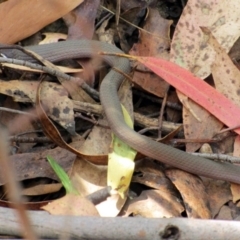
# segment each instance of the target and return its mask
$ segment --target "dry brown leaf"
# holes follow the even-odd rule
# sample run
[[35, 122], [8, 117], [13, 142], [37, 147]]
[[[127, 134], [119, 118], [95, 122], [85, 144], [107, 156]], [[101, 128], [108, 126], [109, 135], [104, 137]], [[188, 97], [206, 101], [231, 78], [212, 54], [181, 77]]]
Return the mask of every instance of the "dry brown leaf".
[[168, 192], [165, 192], [161, 190], [147, 190], [142, 192], [139, 196], [131, 200], [128, 200], [126, 204], [123, 209], [124, 213], [125, 212], [124, 216], [128, 216], [131, 214], [135, 215], [139, 215], [143, 217], [154, 218], [162, 218], [167, 217], [165, 218], [176, 217], [180, 217], [182, 212], [184, 211], [184, 206], [180, 203], [179, 199]]
[[[76, 157], [77, 156], [64, 149], [57, 147], [57, 148], [40, 152], [41, 153], [27, 153], [17, 154], [10, 156], [10, 160], [12, 161], [14, 169], [16, 169], [17, 174], [16, 179], [19, 181], [35, 178], [41, 177], [42, 178], [46, 177], [57, 181], [59, 180], [57, 176], [52, 169], [46, 158], [49, 154], [64, 170], [67, 174], [71, 169]], [[0, 185], [5, 184], [5, 180], [0, 174]]]
[[38, 83], [35, 81], [23, 81], [13, 80], [11, 81], [0, 81], [0, 87], [1, 85], [0, 92], [0, 93], [11, 97], [15, 100], [13, 101], [22, 102], [35, 102], [35, 98], [36, 94], [37, 86]]
[[233, 156], [235, 156], [239, 157], [240, 155], [240, 136], [238, 135], [235, 139], [234, 143], [234, 147], [232, 148], [234, 148], [233, 152]]
[[[68, 27], [68, 39], [87, 39], [91, 40], [93, 37], [94, 32], [95, 28], [95, 20], [97, 16], [97, 12], [99, 7], [100, 1], [101, 0], [89, 0], [84, 2], [69, 13], [63, 17], [63, 19]], [[94, 67], [91, 60], [86, 59], [82, 59], [78, 60], [78, 62], [82, 67], [84, 69], [82, 73], [78, 73], [73, 76], [78, 77], [85, 80], [84, 81], [89, 85], [94, 87], [95, 77]]]
[[53, 183], [51, 184], [43, 184], [37, 185], [30, 187], [24, 188], [21, 192], [22, 195], [27, 196], [36, 196], [46, 194], [53, 193], [58, 191], [62, 188], [62, 184], [60, 183]]
[[98, 212], [95, 207], [93, 203], [90, 202], [90, 201], [83, 197], [71, 194], [68, 194], [63, 197], [59, 199], [53, 201], [42, 207], [42, 209], [43, 209], [53, 215], [59, 215], [84, 216], [99, 216]]
[[[238, 11], [238, 1], [233, 0], [225, 1], [192, 0], [188, 2], [184, 9], [175, 31], [171, 47], [171, 60], [181, 66], [188, 69], [200, 77], [204, 78], [210, 74], [210, 67], [214, 59], [214, 51], [207, 45], [202, 32], [201, 31], [200, 26], [207, 26], [211, 31], [227, 52], [231, 48], [240, 35]], [[206, 111], [201, 109], [198, 105], [191, 101], [186, 99], [180, 92], [178, 95], [182, 102], [187, 102], [189, 106], [189, 110], [185, 107], [183, 110], [183, 114], [184, 130], [186, 138], [210, 138], [221, 128], [221, 124]], [[187, 143], [187, 151], [194, 151], [201, 146], [197, 144]], [[190, 112], [191, 111], [197, 116], [193, 117]], [[208, 128], [208, 132], [204, 130]]]
[[135, 172], [138, 174], [134, 174], [133, 179], [132, 177], [132, 182], [136, 182], [147, 186], [153, 188], [167, 192], [171, 193], [177, 197], [181, 198], [178, 193], [178, 192], [175, 187], [170, 180], [166, 177], [163, 169], [162, 166], [152, 160], [146, 159], [142, 159], [144, 160], [137, 161], [136, 163]]
[[214, 81], [216, 89], [224, 95], [229, 99], [233, 101], [236, 105], [240, 106], [240, 74], [239, 69], [235, 66], [225, 50], [217, 41], [213, 36], [210, 36], [208, 42], [210, 45], [214, 50], [216, 54], [215, 56], [215, 60], [213, 63], [211, 68]]
[[209, 28], [218, 41], [223, 47], [228, 52], [240, 35], [239, 21], [240, 23], [238, 8], [239, 1], [233, 0], [224, 1], [206, 0], [193, 0], [187, 2], [174, 33], [171, 48], [171, 60], [183, 67], [188, 69], [199, 77], [204, 78], [210, 74], [210, 67], [214, 60], [214, 52], [212, 48], [205, 44], [205, 40], [202, 32], [199, 26], [203, 26]]
[[54, 83], [48, 82], [44, 82], [41, 93], [41, 97], [42, 103], [47, 109], [47, 113], [53, 120], [57, 122], [65, 129], [69, 132], [74, 133], [75, 133], [75, 121], [72, 101], [70, 100], [68, 96], [68, 92], [60, 85]]
[[233, 202], [236, 203], [238, 200], [239, 202], [240, 196], [240, 186], [239, 184], [235, 184], [231, 183], [231, 187], [232, 197]]
[[[235, 104], [239, 106], [240, 104], [240, 91], [239, 93], [240, 85], [240, 74], [239, 69], [235, 66], [223, 47], [217, 42], [216, 38], [211, 35], [213, 34], [208, 34], [208, 39], [207, 41], [212, 48], [214, 49], [215, 53], [215, 60], [213, 63], [211, 68], [214, 81], [217, 90], [227, 97], [228, 99], [232, 100]], [[235, 156], [239, 156], [240, 142], [238, 138], [237, 138], [234, 144], [234, 151], [233, 155]]]
[[68, 38], [71, 39], [92, 39], [92, 37], [94, 33], [95, 28], [94, 26], [98, 8], [100, 3], [100, 0], [87, 0], [77, 7], [72, 11], [64, 16], [64, 18], [63, 18], [65, 22], [68, 27]]
[[[48, 137], [58, 146], [68, 150], [69, 151], [95, 164], [102, 164], [106, 163], [106, 155], [88, 155], [83, 153], [78, 150], [72, 145], [68, 144], [63, 138], [57, 128], [53, 123], [48, 117], [44, 109], [42, 104], [41, 97], [42, 82], [39, 83], [38, 88], [36, 99], [36, 103], [37, 105], [36, 110], [38, 118], [41, 124], [45, 134]], [[75, 125], [70, 125], [67, 130], [75, 137], [78, 137], [76, 133], [75, 132]], [[81, 141], [81, 136], [80, 139]]]
[[203, 182], [207, 193], [208, 195], [209, 205], [211, 212], [213, 218], [218, 214], [222, 206], [229, 201], [232, 200], [232, 195], [230, 189], [230, 184], [224, 181], [208, 179], [207, 178], [203, 178]]
[[69, 12], [77, 6], [83, 2], [83, 0], [73, 0], [69, 1], [59, 0], [43, 0], [39, 1], [31, 0], [10, 0], [0, 4], [0, 42], [2, 43], [11, 44], [21, 40], [35, 33], [50, 23], [60, 18]]
[[[42, 89], [42, 99], [44, 106], [46, 106], [48, 110], [48, 114], [50, 118], [59, 123], [62, 127], [71, 131], [70, 127], [75, 131], [75, 124], [73, 108], [73, 102], [68, 98], [68, 94], [64, 88], [60, 85], [52, 82], [44, 82]], [[14, 80], [10, 81], [0, 81], [0, 93], [13, 97], [14, 101], [27, 102], [31, 101], [31, 102], [35, 103], [37, 90], [39, 83], [35, 81], [23, 81]]]
[[[129, 9], [123, 12], [121, 12], [121, 16], [117, 16], [118, 13], [116, 12], [115, 7], [114, 5], [108, 7], [117, 13], [115, 17], [116, 21], [117, 29], [113, 24], [111, 30], [112, 30], [113, 36], [115, 39], [114, 35], [118, 34], [120, 41], [120, 48], [125, 52], [129, 52], [129, 51], [131, 47], [129, 43], [129, 36], [134, 35], [134, 32], [136, 29], [134, 25], [139, 25], [139, 24], [141, 20], [140, 20], [143, 16], [144, 12], [146, 12], [146, 9], [138, 7]], [[110, 20], [110, 27], [111, 25], [111, 18]], [[118, 0], [118, 4], [119, 3], [121, 2]], [[107, 28], [109, 28], [108, 25]], [[106, 31], [109, 32], [111, 31]], [[114, 43], [114, 39], [113, 40]]]
[[[170, 44], [169, 32], [171, 21], [163, 19], [159, 14], [158, 10], [150, 9], [148, 18], [146, 23], [144, 29], [152, 33], [152, 35], [143, 31], [140, 32], [140, 38], [139, 43], [135, 44], [134, 45], [129, 54], [140, 56], [156, 56], [168, 59], [168, 54], [166, 49], [168, 49]], [[166, 91], [168, 84], [163, 80], [159, 77], [152, 73], [146, 72], [141, 72], [135, 71], [132, 81], [142, 88], [151, 93], [157, 96], [163, 97]]]
[[59, 33], [45, 32], [47, 33], [42, 33], [43, 37], [44, 35], [45, 37], [40, 43], [39, 41], [39, 45], [53, 43], [58, 42], [60, 40], [65, 40], [67, 39], [67, 35], [65, 34]]
[[82, 196], [86, 196], [105, 187], [107, 183], [107, 166], [102, 166], [94, 165], [88, 162], [81, 159], [77, 158], [72, 168], [71, 176], [70, 177], [73, 184], [75, 188]]
[[114, 33], [115, 33], [114, 29], [110, 28], [108, 28], [109, 22], [112, 19], [106, 19], [96, 31], [96, 33], [98, 37], [99, 41], [107, 42], [111, 44], [114, 44]]
[[[199, 121], [193, 116], [189, 110], [184, 107], [183, 110], [183, 120], [184, 134], [186, 139], [210, 139], [218, 132], [222, 129], [223, 125], [221, 122], [210, 113], [200, 106], [195, 103], [189, 99], [187, 103], [191, 106], [189, 107], [195, 110], [193, 111], [199, 116], [201, 121]], [[202, 144], [200, 143], [186, 143], [186, 151], [189, 152], [194, 152], [199, 148], [200, 148]]]
[[231, 212], [232, 212], [230, 208], [229, 207], [224, 205], [220, 210], [216, 218], [214, 219], [221, 220], [233, 220], [233, 218]]
[[213, 152], [210, 144], [206, 143], [204, 143], [199, 150], [199, 153], [207, 153], [212, 154]]
[[[109, 151], [109, 147], [111, 143], [112, 139], [111, 134], [111, 129], [104, 128], [100, 126], [94, 126], [93, 128], [87, 137], [83, 144], [77, 146], [75, 145], [77, 150], [87, 155], [105, 155], [107, 159], [107, 155]], [[99, 122], [98, 123], [106, 126], [109, 124], [108, 123], [105, 119], [101, 119], [97, 121]]]
[[186, 172], [179, 170], [174, 169], [170, 169], [166, 171], [166, 174], [169, 179], [170, 178], [173, 183], [179, 191], [183, 199], [186, 210], [188, 217], [193, 218], [200, 218], [207, 219], [211, 218], [211, 213], [209, 209], [209, 205], [208, 196], [206, 193], [205, 188], [201, 180], [196, 176]]
[[[181, 111], [178, 111], [169, 107], [166, 107], [166, 113], [167, 115], [166, 120], [167, 120], [171, 122], [175, 122], [174, 123], [180, 122], [181, 118], [182, 120], [182, 115]], [[168, 91], [167, 101], [168, 101], [174, 104], [180, 104], [180, 102], [177, 96], [176, 91]]]
[[[137, 213], [144, 216], [155, 217], [157, 216], [162, 217], [171, 217], [176, 216], [185, 210], [184, 209], [180, 194], [172, 183], [165, 175], [161, 166], [155, 162], [150, 160], [142, 160], [137, 162], [135, 171], [140, 173], [134, 175], [131, 182], [136, 182], [144, 185], [150, 187], [157, 189], [157, 193], [159, 198], [156, 204], [156, 213], [151, 213], [152, 209], [151, 211], [150, 206], [155, 204], [151, 202], [154, 201], [154, 194], [148, 191], [147, 195], [150, 194], [149, 198], [144, 201], [143, 197], [147, 193], [144, 193], [131, 201], [128, 201], [127, 206], [123, 208], [126, 209], [128, 215], [137, 211]], [[157, 205], [161, 203], [161, 207]], [[143, 210], [139, 210], [142, 206]], [[147, 213], [148, 209], [151, 212]], [[140, 200], [140, 203], [136, 202]], [[144, 204], [146, 204], [146, 209], [144, 205]], [[165, 214], [168, 212], [167, 216]]]
[[[16, 113], [4, 111], [0, 111], [0, 122], [3, 126], [7, 127], [8, 131], [17, 136], [18, 135], [25, 132], [29, 132], [26, 136], [30, 138], [38, 137], [36, 136], [38, 135], [34, 132], [35, 130], [33, 123], [29, 120], [27, 124], [24, 124], [24, 122], [22, 118]], [[13, 102], [13, 98], [8, 97], [2, 102], [1, 106], [13, 110], [21, 110], [19, 103], [15, 102]], [[36, 143], [17, 143], [17, 153], [26, 152], [30, 150], [35, 144]], [[17, 124], [17, 126], [14, 126], [15, 131], [13, 133], [12, 119], [18, 119]]]

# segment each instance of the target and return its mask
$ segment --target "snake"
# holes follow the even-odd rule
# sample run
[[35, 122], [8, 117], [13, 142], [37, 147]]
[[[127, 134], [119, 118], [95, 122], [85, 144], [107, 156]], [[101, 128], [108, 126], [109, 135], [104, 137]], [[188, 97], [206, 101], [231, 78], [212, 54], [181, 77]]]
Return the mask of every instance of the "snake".
[[[103, 80], [100, 86], [100, 100], [110, 127], [116, 136], [131, 147], [144, 155], [163, 163], [190, 173], [215, 179], [223, 180], [240, 184], [240, 167], [227, 162], [220, 162], [214, 161], [198, 156], [194, 156], [188, 153], [159, 142], [153, 140], [145, 136], [138, 133], [132, 129], [125, 123], [120, 101], [117, 94], [119, 87], [124, 79], [124, 75], [120, 72], [127, 74], [131, 71], [129, 60], [126, 58], [115, 55], [101, 55], [104, 62], [112, 67]], [[38, 54], [44, 58], [52, 62], [56, 62], [67, 59], [93, 58], [95, 56], [100, 52], [105, 52], [119, 54], [124, 53], [114, 45], [99, 41], [89, 40], [69, 40], [60, 42], [26, 47], [26, 48]], [[27, 55], [18, 49], [1, 49], [1, 43], [0, 45], [0, 52], [6, 56], [6, 57], [33, 62], [32, 57]], [[114, 68], [119, 70], [115, 72]]]

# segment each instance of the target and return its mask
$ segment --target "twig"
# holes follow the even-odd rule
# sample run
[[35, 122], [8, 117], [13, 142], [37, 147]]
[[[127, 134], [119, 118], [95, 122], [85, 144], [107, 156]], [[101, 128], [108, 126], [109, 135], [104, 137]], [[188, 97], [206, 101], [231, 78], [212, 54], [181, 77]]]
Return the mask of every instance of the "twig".
[[35, 115], [30, 113], [18, 110], [14, 109], [7, 108], [3, 107], [0, 107], [0, 111], [4, 111], [14, 113], [26, 115], [36, 117]]
[[107, 198], [107, 197], [111, 196], [110, 191], [111, 193], [111, 187], [107, 186], [108, 187], [105, 187], [97, 191], [92, 193], [85, 197], [90, 201], [95, 205], [96, 205], [106, 200]]
[[160, 109], [160, 113], [158, 118], [159, 124], [158, 134], [158, 138], [162, 138], [162, 128], [163, 120], [164, 110], [166, 105], [167, 99], [168, 94], [169, 86], [168, 86], [165, 93], [162, 104]]
[[[103, 111], [102, 106], [100, 105], [88, 103], [77, 101], [72, 100], [72, 101], [74, 105], [74, 110], [77, 111], [85, 112], [86, 113], [90, 112], [96, 115], [102, 115]], [[136, 124], [142, 127], [152, 128], [153, 126], [153, 129], [158, 129], [158, 121], [157, 119], [149, 118], [145, 116], [138, 113], [134, 113], [134, 119], [136, 122]], [[180, 126], [182, 124], [173, 123], [165, 121], [163, 121], [162, 130], [165, 132], [163, 133], [167, 133], [171, 132]], [[183, 137], [183, 133], [180, 133], [179, 136], [182, 137]]]
[[208, 153], [189, 153], [195, 156], [198, 156], [206, 158], [215, 160], [219, 160], [223, 162], [240, 163], [240, 158], [238, 157], [236, 157], [224, 154], [220, 154]]
[[109, 127], [110, 126], [106, 125], [99, 123], [100, 122], [95, 119], [92, 119], [91, 117], [91, 119], [82, 115], [81, 113], [75, 113], [74, 116], [80, 118], [89, 122], [97, 126], [103, 127], [104, 128], [108, 128], [109, 130]]
[[[46, 212], [28, 211], [32, 225], [40, 237], [45, 238], [57, 238], [66, 234], [71, 238], [78, 239], [90, 239], [94, 240], [109, 239], [122, 240], [128, 239], [135, 240], [139, 239], [143, 240], [176, 239], [180, 240], [191, 239], [203, 239], [214, 240], [239, 239], [240, 230], [239, 227], [239, 222], [235, 221], [211, 220], [176, 218], [159, 218], [155, 219], [143, 218], [123, 218], [119, 217], [115, 218], [85, 217], [57, 216], [51, 215]], [[16, 218], [16, 214], [13, 210], [0, 207], [0, 234], [5, 234], [10, 235], [21, 236], [20, 229]]]
[[52, 140], [47, 137], [22, 137], [16, 136], [12, 136], [7, 139], [10, 139], [8, 140], [12, 142], [23, 143], [53, 143]]
[[[146, 30], [136, 25], [121, 17], [118, 18], [122, 20], [125, 22], [141, 31], [151, 35], [152, 36], [159, 39], [165, 39], [170, 41], [170, 39], [165, 37], [163, 37], [159, 35], [153, 34], [153, 33]], [[102, 6], [100, 7], [108, 12], [112, 13], [114, 16], [115, 14], [116, 13], [112, 11], [101, 5]]]
[[[133, 90], [133, 93], [137, 95], [138, 96], [140, 96], [149, 100], [153, 102], [155, 102], [161, 104], [162, 104], [163, 100], [160, 98], [158, 98], [154, 96], [152, 96], [143, 92], [141, 92], [138, 90]], [[167, 101], [166, 104], [167, 107], [180, 111], [182, 111], [182, 106], [180, 104], [174, 103]]]
[[53, 76], [62, 78], [69, 81], [71, 80], [72, 81], [79, 82], [81, 87], [92, 96], [96, 99], [99, 99], [99, 93], [95, 90], [92, 88], [82, 80], [79, 78], [72, 77], [60, 71], [44, 66], [26, 61], [8, 58], [0, 57], [0, 63], [9, 63], [18, 65], [23, 66], [29, 67], [30, 68], [39, 70], [49, 74]]

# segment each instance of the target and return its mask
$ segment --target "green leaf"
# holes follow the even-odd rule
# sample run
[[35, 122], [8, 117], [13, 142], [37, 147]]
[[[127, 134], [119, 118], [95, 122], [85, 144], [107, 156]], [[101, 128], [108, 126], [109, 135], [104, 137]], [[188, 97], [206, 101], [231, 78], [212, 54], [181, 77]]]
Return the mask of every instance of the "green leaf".
[[65, 189], [67, 193], [68, 194], [72, 193], [73, 194], [79, 195], [78, 191], [73, 187], [72, 183], [67, 174], [63, 169], [51, 156], [47, 156], [47, 159], [49, 163], [60, 180]]

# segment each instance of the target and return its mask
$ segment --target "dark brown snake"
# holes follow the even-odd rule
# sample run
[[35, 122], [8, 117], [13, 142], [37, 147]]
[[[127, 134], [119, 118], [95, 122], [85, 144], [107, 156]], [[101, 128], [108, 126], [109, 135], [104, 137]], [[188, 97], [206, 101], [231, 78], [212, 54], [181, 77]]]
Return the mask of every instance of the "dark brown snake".
[[[123, 75], [113, 70], [111, 70], [106, 76], [103, 81], [100, 88], [100, 99], [111, 129], [120, 139], [139, 152], [154, 159], [191, 173], [216, 179], [224, 180], [236, 183], [240, 183], [240, 167], [227, 163], [216, 162], [203, 158], [191, 155], [187, 153], [150, 139], [137, 133], [126, 125], [123, 116], [119, 99], [117, 95], [117, 91], [123, 79]], [[27, 48], [37, 53], [49, 61], [54, 62], [65, 59], [88, 58], [94, 57], [99, 51], [114, 53], [122, 53], [122, 51], [112, 45], [98, 41], [80, 40], [71, 40], [69, 41], [61, 42], [44, 45], [32, 46]], [[102, 57], [105, 62], [111, 66], [117, 68], [121, 72], [130, 73], [130, 67], [129, 62], [127, 59], [114, 56], [103, 55]], [[11, 58], [32, 61], [32, 58], [15, 49], [0, 49], [0, 52]]]

